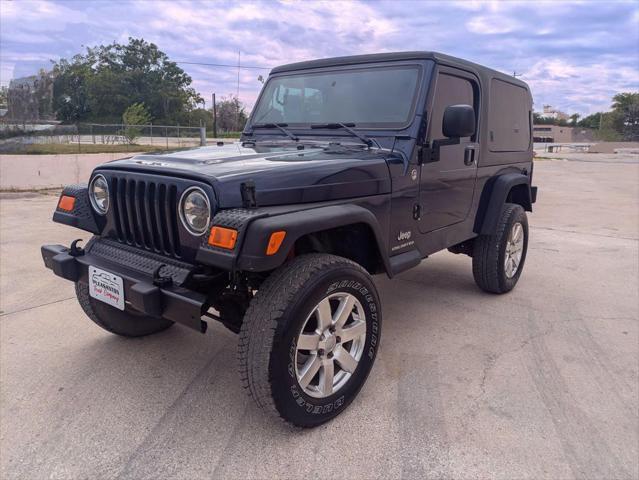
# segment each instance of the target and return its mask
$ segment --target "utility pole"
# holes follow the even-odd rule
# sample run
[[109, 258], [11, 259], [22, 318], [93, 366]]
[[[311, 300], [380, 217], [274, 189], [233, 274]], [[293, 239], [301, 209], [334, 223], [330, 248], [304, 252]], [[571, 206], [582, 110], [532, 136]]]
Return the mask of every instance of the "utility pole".
[[216, 102], [216, 94], [212, 92], [212, 102], [213, 122], [213, 132], [214, 138], [217, 138], [217, 123]]

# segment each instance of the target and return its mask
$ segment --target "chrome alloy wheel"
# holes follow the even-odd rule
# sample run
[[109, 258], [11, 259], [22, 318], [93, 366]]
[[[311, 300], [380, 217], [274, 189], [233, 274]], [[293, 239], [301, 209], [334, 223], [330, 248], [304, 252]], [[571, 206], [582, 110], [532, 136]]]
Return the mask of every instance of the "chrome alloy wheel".
[[522, 224], [517, 222], [512, 225], [506, 243], [506, 249], [504, 259], [504, 271], [507, 278], [510, 279], [514, 277], [518, 270], [523, 253], [524, 243], [524, 230]]
[[326, 297], [316, 305], [305, 321], [297, 340], [295, 366], [297, 381], [305, 393], [316, 398], [323, 398], [332, 395], [344, 386], [355, 371], [363, 353], [366, 339], [366, 319], [363, 307], [355, 297], [347, 293], [336, 293]]

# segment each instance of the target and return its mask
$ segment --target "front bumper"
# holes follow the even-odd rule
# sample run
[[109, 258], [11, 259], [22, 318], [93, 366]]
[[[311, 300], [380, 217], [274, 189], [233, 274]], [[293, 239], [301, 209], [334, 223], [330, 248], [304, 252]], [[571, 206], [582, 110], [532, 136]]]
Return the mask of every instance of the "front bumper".
[[[103, 241], [98, 248], [91, 244], [84, 250], [74, 251], [61, 245], [43, 245], [41, 251], [45, 266], [53, 271], [57, 276], [75, 282], [88, 283], [88, 267], [93, 266], [113, 273], [122, 277], [124, 286], [125, 307], [156, 318], [164, 318], [184, 325], [204, 333], [208, 324], [201, 318], [208, 308], [205, 295], [201, 294], [180, 286], [189, 273], [180, 265], [166, 265], [171, 281], [169, 286], [156, 286], [150, 273], [166, 263], [161, 260], [111, 245]], [[117, 249], [117, 254], [113, 255], [113, 249]], [[109, 252], [109, 257], [101, 254]]]

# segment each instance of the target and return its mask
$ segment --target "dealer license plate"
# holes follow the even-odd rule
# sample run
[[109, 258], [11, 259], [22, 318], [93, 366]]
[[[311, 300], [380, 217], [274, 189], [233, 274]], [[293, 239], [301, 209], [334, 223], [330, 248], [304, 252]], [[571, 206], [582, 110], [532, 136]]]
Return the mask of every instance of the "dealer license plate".
[[123, 279], [121, 277], [97, 268], [93, 266], [89, 266], [88, 272], [89, 280], [89, 292], [90, 296], [121, 310], [125, 309]]

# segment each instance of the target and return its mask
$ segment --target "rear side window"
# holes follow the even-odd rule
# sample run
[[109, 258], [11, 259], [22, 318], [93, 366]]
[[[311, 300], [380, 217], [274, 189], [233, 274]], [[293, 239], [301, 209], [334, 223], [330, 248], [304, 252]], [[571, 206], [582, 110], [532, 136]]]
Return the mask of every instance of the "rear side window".
[[527, 90], [521, 87], [496, 79], [492, 79], [490, 90], [490, 104], [488, 124], [489, 134], [489, 149], [494, 152], [507, 151], [527, 151], [530, 143], [530, 111], [531, 107]]

